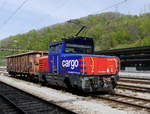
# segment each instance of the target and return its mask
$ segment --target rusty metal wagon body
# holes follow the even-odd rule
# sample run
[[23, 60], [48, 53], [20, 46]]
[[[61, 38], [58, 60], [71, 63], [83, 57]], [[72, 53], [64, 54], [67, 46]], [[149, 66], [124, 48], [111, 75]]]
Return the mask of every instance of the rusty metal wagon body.
[[19, 75], [17, 74], [22, 75], [38, 75], [39, 71], [39, 58], [42, 56], [44, 56], [48, 54], [47, 52], [43, 51], [32, 51], [30, 52], [24, 53], [11, 56], [8, 56], [7, 59], [7, 71], [8, 71], [10, 75]]

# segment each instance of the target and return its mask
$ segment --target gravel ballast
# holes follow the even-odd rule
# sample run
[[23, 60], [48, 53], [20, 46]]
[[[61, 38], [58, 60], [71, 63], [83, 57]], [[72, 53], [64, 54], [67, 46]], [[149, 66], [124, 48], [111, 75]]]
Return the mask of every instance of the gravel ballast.
[[57, 90], [46, 87], [41, 86], [37, 84], [33, 84], [33, 83], [20, 80], [1, 75], [0, 77], [0, 81], [8, 84], [12, 86], [20, 89], [31, 94], [39, 97], [47, 101], [53, 102], [54, 103], [62, 107], [64, 107], [73, 111], [77, 113], [92, 114], [141, 114], [140, 112], [138, 113], [134, 111], [118, 110], [120, 109], [113, 108], [107, 105], [102, 102], [103, 103], [97, 102], [96, 102], [93, 100], [88, 100], [84, 97], [79, 96], [71, 94], [71, 93], [64, 92], [60, 90]]

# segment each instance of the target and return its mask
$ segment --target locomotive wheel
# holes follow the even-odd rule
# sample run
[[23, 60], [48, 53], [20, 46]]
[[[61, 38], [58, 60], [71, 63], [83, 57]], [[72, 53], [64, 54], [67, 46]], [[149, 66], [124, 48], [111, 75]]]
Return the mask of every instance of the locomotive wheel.
[[42, 80], [41, 84], [44, 86], [46, 86], [48, 82], [47, 83], [46, 76], [44, 75], [42, 75]]
[[116, 88], [117, 84], [115, 80], [113, 78], [112, 83], [112, 87], [113, 89]]
[[69, 78], [65, 78], [64, 82], [69, 90], [72, 90], [72, 86], [70, 82]]

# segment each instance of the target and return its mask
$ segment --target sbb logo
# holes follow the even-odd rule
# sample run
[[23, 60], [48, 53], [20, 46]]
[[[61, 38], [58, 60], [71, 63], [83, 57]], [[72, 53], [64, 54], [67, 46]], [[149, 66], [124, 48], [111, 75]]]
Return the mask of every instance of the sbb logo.
[[71, 69], [75, 69], [73, 68], [78, 67], [79, 63], [80, 62], [76, 59], [77, 60], [63, 60], [62, 63], [62, 67], [71, 67]]

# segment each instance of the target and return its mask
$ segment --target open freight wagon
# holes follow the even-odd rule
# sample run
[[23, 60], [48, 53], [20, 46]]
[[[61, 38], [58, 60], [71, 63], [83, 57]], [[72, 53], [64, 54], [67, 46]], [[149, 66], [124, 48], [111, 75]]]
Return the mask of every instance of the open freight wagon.
[[7, 56], [7, 71], [8, 71], [10, 75], [27, 75], [34, 76], [38, 75], [39, 71], [39, 58], [48, 54], [47, 52], [43, 51], [31, 51], [33, 52], [29, 52], [15, 55], [11, 56]]

